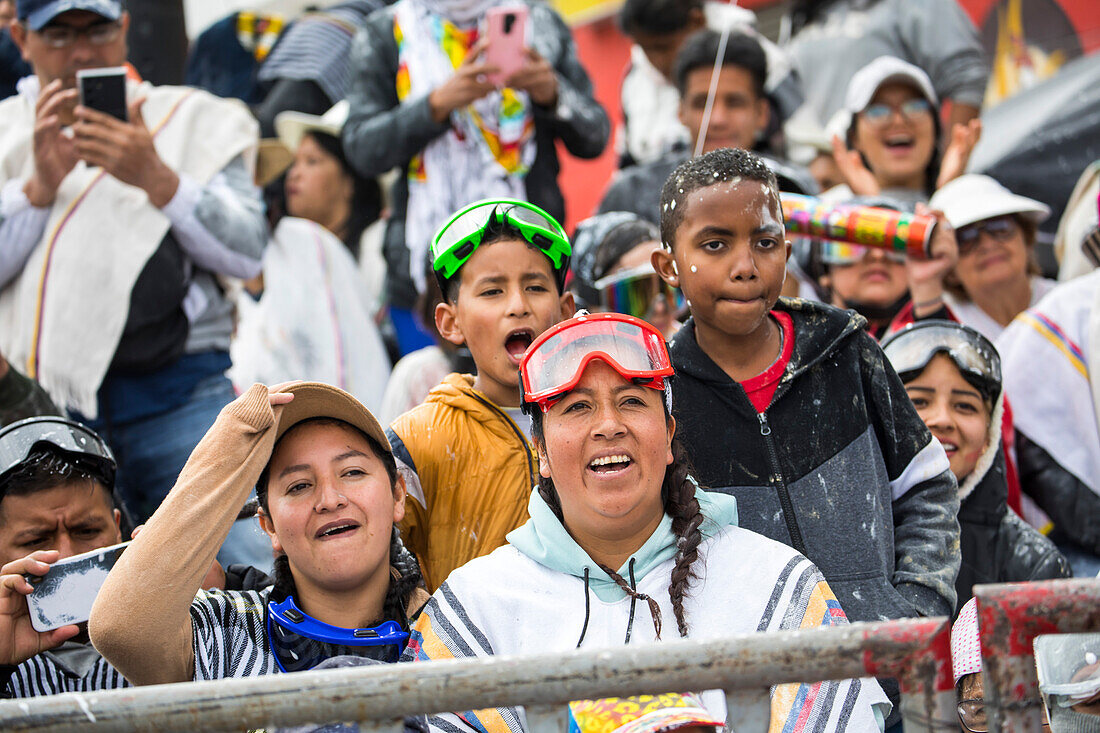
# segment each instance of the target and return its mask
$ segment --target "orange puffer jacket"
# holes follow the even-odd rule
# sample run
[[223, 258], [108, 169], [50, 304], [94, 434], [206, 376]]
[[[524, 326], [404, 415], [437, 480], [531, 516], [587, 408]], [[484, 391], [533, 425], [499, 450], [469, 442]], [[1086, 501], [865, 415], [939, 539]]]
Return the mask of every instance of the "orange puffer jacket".
[[434, 592], [454, 569], [505, 544], [505, 535], [528, 520], [527, 504], [536, 478], [536, 453], [521, 429], [497, 405], [473, 388], [473, 376], [452, 374], [430, 392], [425, 402], [396, 419], [387, 433], [407, 485], [406, 514], [399, 527], [406, 545], [418, 557], [429, 592]]

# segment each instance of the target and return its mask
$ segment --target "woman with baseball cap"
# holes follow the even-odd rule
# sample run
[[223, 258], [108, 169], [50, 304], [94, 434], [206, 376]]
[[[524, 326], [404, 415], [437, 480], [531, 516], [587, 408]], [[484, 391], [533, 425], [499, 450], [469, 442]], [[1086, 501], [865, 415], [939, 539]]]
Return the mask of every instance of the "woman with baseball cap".
[[[367, 409], [345, 392], [326, 384], [302, 382], [268, 387], [257, 384], [225, 408], [192, 455], [173, 489], [111, 574], [96, 600], [89, 629], [94, 644], [131, 682], [145, 684], [250, 676], [310, 669], [335, 656], [351, 655], [386, 662], [395, 661], [405, 646], [409, 619], [425, 598], [416, 561], [404, 548], [394, 526], [404, 515], [405, 489], [383, 429]], [[253, 487], [258, 491], [260, 527], [269, 535], [275, 557], [275, 586], [259, 591], [205, 591], [195, 595], [216, 551]]]
[[929, 203], [932, 207], [943, 211], [948, 221], [956, 230], [959, 258], [954, 270], [946, 278], [946, 301], [957, 318], [994, 341], [1017, 315], [1035, 304], [1054, 287], [1055, 281], [1042, 277], [1034, 254], [1038, 225], [1050, 215], [1049, 207], [1035, 200], [1014, 194], [991, 177], [977, 174], [967, 174], [955, 179], [938, 190]]
[[834, 197], [852, 193], [863, 196], [886, 195], [910, 209], [918, 202], [925, 202], [938, 187], [962, 173], [980, 134], [980, 122], [976, 120], [953, 128], [950, 141], [941, 159], [938, 146], [941, 133], [939, 101], [929, 76], [920, 68], [893, 56], [880, 56], [853, 75], [846, 90], [844, 108], [829, 122], [828, 129], [833, 132], [834, 158], [851, 192], [834, 190]]

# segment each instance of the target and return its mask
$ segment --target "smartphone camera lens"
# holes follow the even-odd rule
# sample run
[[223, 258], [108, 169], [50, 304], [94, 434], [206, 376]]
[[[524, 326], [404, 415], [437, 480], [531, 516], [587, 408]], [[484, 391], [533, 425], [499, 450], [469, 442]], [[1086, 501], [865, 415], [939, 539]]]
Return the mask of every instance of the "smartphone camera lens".
[[515, 23], [516, 19], [515, 14], [511, 13], [506, 13], [503, 18], [503, 30], [505, 34], [510, 34]]

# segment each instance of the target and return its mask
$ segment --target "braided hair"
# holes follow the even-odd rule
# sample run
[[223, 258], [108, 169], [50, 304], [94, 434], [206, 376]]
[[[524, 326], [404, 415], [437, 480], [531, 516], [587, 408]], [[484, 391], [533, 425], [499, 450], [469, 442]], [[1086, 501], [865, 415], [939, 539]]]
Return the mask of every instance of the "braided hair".
[[[664, 511], [672, 518], [672, 531], [677, 538], [677, 551], [669, 585], [669, 595], [680, 636], [686, 638], [688, 634], [688, 625], [683, 608], [691, 580], [698, 577], [693, 564], [699, 559], [698, 548], [703, 538], [700, 528], [704, 519], [696, 495], [698, 485], [692, 477], [690, 462], [684, 447], [676, 438], [672, 440], [673, 461], [666, 469], [661, 490]], [[601, 567], [628, 596], [645, 602], [649, 605], [657, 637], [660, 638], [661, 624], [660, 612], [655, 601], [645, 594], [638, 593], [620, 574], [605, 566]], [[561, 503], [552, 479], [539, 475], [537, 491], [559, 520], [564, 521]], [[538, 406], [531, 405], [533, 439], [536, 445], [545, 451], [544, 415]], [[663, 402], [666, 421], [672, 420], [667, 404]]]
[[[398, 528], [393, 525], [389, 550], [390, 581], [382, 608], [382, 618], [375, 621], [395, 620], [407, 631], [409, 626], [408, 606], [412, 595], [422, 582], [422, 575], [416, 557], [403, 545]], [[396, 463], [391, 453], [387, 451], [372, 438], [348, 423], [334, 418], [318, 417], [308, 419], [298, 423], [280, 437], [280, 442], [293, 431], [305, 424], [334, 424], [344, 426], [355, 431], [366, 440], [375, 456], [384, 464], [392, 492], [396, 485], [397, 475]], [[271, 598], [278, 602], [289, 596], [297, 596], [297, 590], [287, 556], [283, 553], [278, 555], [274, 562], [274, 582]], [[256, 487], [258, 509], [268, 514], [268, 490], [270, 461], [262, 471]]]

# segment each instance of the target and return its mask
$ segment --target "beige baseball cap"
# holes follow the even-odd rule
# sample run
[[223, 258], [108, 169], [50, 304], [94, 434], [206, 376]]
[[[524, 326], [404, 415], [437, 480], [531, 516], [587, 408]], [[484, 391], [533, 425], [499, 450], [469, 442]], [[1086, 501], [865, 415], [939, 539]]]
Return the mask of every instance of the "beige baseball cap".
[[318, 382], [297, 382], [286, 387], [281, 392], [294, 394], [294, 400], [282, 407], [276, 431], [276, 442], [291, 428], [299, 423], [312, 418], [334, 418], [347, 423], [359, 429], [378, 443], [383, 449], [392, 454], [392, 448], [380, 423], [367, 408], [350, 394], [334, 386]]

